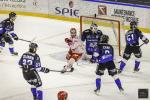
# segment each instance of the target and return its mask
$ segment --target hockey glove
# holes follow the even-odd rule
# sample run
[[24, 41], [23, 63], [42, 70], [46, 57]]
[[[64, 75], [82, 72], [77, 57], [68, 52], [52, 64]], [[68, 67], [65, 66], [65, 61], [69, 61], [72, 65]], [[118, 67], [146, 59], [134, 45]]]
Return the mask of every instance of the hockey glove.
[[147, 40], [146, 38], [143, 42], [146, 44], [150, 43], [149, 42], [148, 38]]
[[72, 42], [69, 38], [65, 38], [65, 42], [68, 43]]
[[45, 73], [49, 73], [50, 71], [48, 68], [42, 67], [40, 71]]
[[65, 42], [70, 46], [72, 44], [72, 40], [71, 40], [67, 38], [65, 38]]
[[91, 58], [90, 61], [90, 63], [95, 63], [96, 61], [95, 60]]
[[14, 40], [18, 40], [18, 36], [14, 33], [11, 33], [11, 37], [12, 36]]
[[14, 40], [18, 40], [18, 36], [12, 37], [14, 38]]

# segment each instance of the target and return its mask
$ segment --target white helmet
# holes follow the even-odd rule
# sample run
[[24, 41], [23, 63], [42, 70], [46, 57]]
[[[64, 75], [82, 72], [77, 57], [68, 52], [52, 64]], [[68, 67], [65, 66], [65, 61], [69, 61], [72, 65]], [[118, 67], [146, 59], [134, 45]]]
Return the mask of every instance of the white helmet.
[[75, 28], [71, 28], [70, 31], [71, 37], [74, 38], [77, 34], [77, 32]]

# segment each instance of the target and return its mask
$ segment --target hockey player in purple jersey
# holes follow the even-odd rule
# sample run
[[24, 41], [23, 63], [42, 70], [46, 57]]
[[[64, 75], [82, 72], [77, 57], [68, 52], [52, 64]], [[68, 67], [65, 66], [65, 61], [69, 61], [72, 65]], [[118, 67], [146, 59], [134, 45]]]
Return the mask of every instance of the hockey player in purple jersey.
[[102, 35], [98, 44], [97, 48], [95, 48], [93, 55], [90, 61], [92, 62], [96, 62], [98, 63], [96, 71], [96, 75], [97, 75], [95, 83], [96, 83], [96, 89], [93, 91], [98, 95], [100, 95], [101, 83], [101, 79], [102, 75], [104, 75], [105, 68], [106, 70], [107, 68], [109, 75], [113, 77], [116, 84], [118, 88], [122, 93], [123, 89], [123, 88], [120, 80], [118, 76], [117, 77], [117, 72], [116, 67], [113, 60], [114, 56], [114, 52], [113, 48], [109, 43], [108, 45], [109, 37], [106, 35]]
[[132, 53], [133, 53], [136, 58], [135, 61], [134, 70], [135, 72], [139, 71], [140, 67], [139, 69], [140, 65], [140, 59], [142, 56], [141, 47], [140, 49], [139, 43], [139, 39], [140, 39], [146, 44], [148, 44], [149, 41], [142, 33], [137, 27], [137, 23], [136, 21], [132, 21], [131, 23], [130, 21], [130, 30], [127, 31], [125, 35], [126, 42], [126, 46], [124, 51], [123, 58], [120, 62], [120, 67], [118, 73], [121, 73], [123, 70], [126, 64], [127, 60], [129, 60]]
[[98, 41], [100, 38], [102, 34], [102, 31], [100, 30], [98, 30], [98, 28], [97, 24], [93, 23], [92, 23], [90, 27], [90, 29], [88, 29], [84, 30], [81, 36], [81, 40], [84, 42], [85, 40], [85, 45], [86, 53], [84, 55], [83, 59], [87, 59], [92, 58], [87, 56], [92, 55], [93, 55], [94, 49], [97, 45]]
[[[9, 18], [6, 19], [0, 23], [0, 49], [3, 49], [1, 48], [5, 47], [5, 42], [9, 44], [9, 50], [12, 55], [18, 55], [18, 53], [14, 51], [14, 44], [13, 39], [16, 40], [18, 40], [18, 36], [14, 33], [14, 22], [16, 18], [16, 13], [12, 12], [10, 13], [9, 14]], [[0, 51], [1, 53], [1, 50]]]
[[19, 62], [20, 67], [21, 66], [24, 79], [31, 85], [31, 91], [33, 95], [34, 100], [43, 100], [43, 91], [41, 90], [42, 82], [40, 77], [38, 73], [38, 72], [42, 72], [47, 73], [50, 71], [48, 68], [42, 67], [41, 66], [40, 58], [38, 54], [36, 53], [38, 45], [35, 43], [31, 43], [29, 46], [29, 51], [23, 54]]

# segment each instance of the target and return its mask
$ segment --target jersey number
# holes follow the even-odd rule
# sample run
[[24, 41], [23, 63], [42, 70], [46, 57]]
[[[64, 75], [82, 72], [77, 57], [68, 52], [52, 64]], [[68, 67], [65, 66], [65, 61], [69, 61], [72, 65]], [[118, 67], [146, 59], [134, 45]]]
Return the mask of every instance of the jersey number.
[[132, 34], [128, 34], [127, 37], [127, 41], [133, 41], [134, 39], [134, 35]]
[[110, 52], [109, 50], [105, 50], [105, 53], [106, 55], [111, 53]]
[[29, 59], [23, 59], [23, 65], [32, 65], [33, 63], [33, 61]]

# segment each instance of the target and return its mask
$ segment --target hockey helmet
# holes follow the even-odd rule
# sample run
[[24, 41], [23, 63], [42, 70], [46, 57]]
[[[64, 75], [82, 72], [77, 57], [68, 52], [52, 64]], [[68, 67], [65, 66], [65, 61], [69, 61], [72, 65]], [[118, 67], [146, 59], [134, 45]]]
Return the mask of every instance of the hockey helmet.
[[137, 28], [137, 23], [138, 25], [137, 21], [131, 21], [130, 24], [130, 28], [133, 29]]
[[14, 21], [16, 18], [16, 13], [12, 12], [9, 13], [9, 19], [10, 17], [11, 21]]
[[98, 27], [96, 23], [92, 23], [90, 27], [90, 29], [94, 32], [96, 32]]
[[109, 36], [107, 35], [102, 35], [100, 39], [100, 43], [108, 43], [109, 40]]
[[35, 43], [30, 43], [29, 46], [29, 51], [32, 53], [36, 53], [36, 51], [38, 47], [39, 46]]
[[57, 95], [58, 99], [59, 100], [67, 100], [68, 96], [68, 93], [65, 91], [59, 91]]
[[9, 13], [9, 18], [16, 17], [16, 13], [12, 12]]
[[77, 32], [78, 31], [74, 28], [72, 28], [71, 27], [70, 32], [72, 38], [76, 36]]

